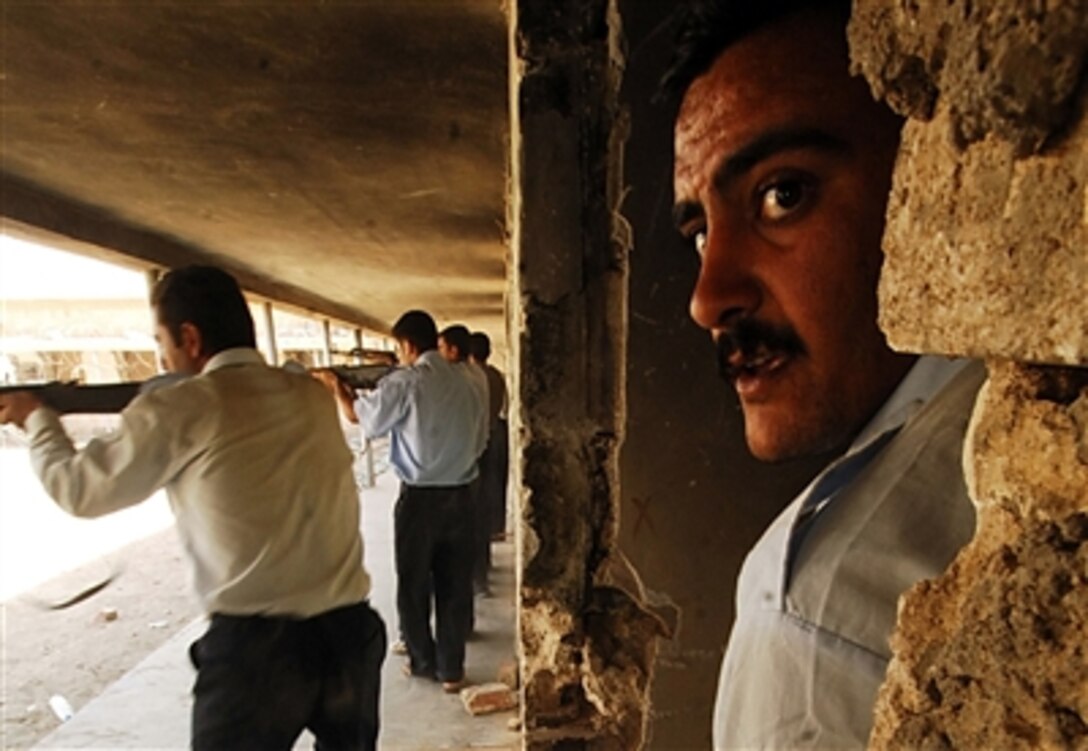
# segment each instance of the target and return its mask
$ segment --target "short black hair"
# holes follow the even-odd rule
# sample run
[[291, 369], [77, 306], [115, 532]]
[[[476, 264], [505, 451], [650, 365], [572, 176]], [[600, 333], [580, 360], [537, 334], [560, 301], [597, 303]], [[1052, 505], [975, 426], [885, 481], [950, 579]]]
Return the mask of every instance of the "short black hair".
[[462, 361], [466, 359], [469, 353], [470, 343], [470, 333], [466, 326], [457, 324], [446, 327], [440, 332], [439, 336], [446, 344], [456, 348], [458, 352], [458, 361]]
[[845, 40], [845, 28], [851, 12], [852, 0], [690, 0], [678, 6], [672, 17], [675, 39], [672, 60], [661, 81], [659, 95], [661, 99], [673, 102], [679, 101], [693, 81], [708, 70], [725, 49], [762, 28], [800, 11], [811, 9], [825, 11], [842, 20]]
[[479, 362], [483, 363], [487, 361], [490, 355], [491, 351], [490, 339], [486, 333], [478, 331], [472, 333], [470, 337], [469, 350], [470, 355]]
[[437, 328], [433, 318], [427, 312], [420, 310], [410, 310], [402, 315], [393, 326], [392, 335], [396, 340], [409, 342], [420, 353], [435, 349], [437, 345]]
[[202, 342], [201, 355], [210, 357], [221, 351], [236, 347], [256, 347], [252, 314], [236, 279], [219, 267], [195, 265], [169, 271], [157, 282], [152, 291], [151, 302], [158, 320], [168, 331], [176, 343], [180, 343], [182, 323], [190, 323], [200, 331]]

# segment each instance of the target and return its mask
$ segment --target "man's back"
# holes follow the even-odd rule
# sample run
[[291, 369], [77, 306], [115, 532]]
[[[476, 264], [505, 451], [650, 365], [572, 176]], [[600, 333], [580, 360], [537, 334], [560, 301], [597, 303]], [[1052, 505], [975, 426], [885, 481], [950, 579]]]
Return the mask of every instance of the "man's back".
[[[178, 525], [183, 532], [195, 526], [202, 533], [184, 541], [200, 561], [216, 561], [217, 550], [230, 550], [230, 559], [217, 562], [218, 570], [196, 570], [198, 592], [204, 575], [219, 612], [238, 611], [308, 615], [362, 600], [369, 591], [369, 579], [363, 570], [358, 497], [352, 469], [353, 458], [343, 436], [332, 400], [315, 379], [259, 364], [247, 364], [213, 370], [187, 384], [195, 409], [202, 405], [211, 412], [196, 419], [194, 430], [208, 429], [215, 438], [179, 476], [177, 483], [201, 482], [220, 491], [183, 507], [187, 494], [170, 494], [180, 521], [191, 516], [193, 523]], [[236, 534], [242, 524], [248, 532]]]
[[360, 394], [357, 412], [367, 438], [391, 434], [391, 460], [401, 479], [415, 485], [456, 485], [466, 483], [475, 478], [477, 453], [475, 443], [479, 420], [477, 396], [468, 377], [442, 358], [436, 350], [430, 350], [421, 354], [413, 365], [395, 371], [383, 379], [376, 390]]
[[[266, 366], [254, 349], [233, 349], [216, 355], [202, 374], [140, 397], [124, 411], [122, 430], [88, 445], [87, 449], [51, 470], [46, 468], [43, 481], [60, 504], [80, 516], [95, 516], [141, 500], [165, 484], [185, 549], [192, 558], [195, 590], [208, 612], [284, 614], [307, 616], [366, 598], [370, 584], [363, 567], [357, 495], [351, 470], [352, 458], [336, 418], [335, 405], [320, 384], [309, 377]], [[59, 436], [60, 424], [40, 417], [30, 422], [31, 437]]]

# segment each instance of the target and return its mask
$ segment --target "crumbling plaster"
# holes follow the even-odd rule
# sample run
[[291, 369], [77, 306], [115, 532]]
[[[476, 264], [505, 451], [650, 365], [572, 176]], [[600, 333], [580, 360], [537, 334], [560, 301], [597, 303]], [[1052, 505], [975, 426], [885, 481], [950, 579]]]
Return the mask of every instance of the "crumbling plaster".
[[858, 0], [849, 31], [855, 70], [864, 73], [875, 93], [909, 116], [889, 207], [884, 247], [887, 257], [880, 287], [881, 325], [896, 348], [986, 358], [990, 379], [980, 394], [965, 447], [965, 471], [978, 514], [977, 534], [942, 577], [915, 586], [901, 601], [892, 662], [877, 705], [870, 748], [1088, 748], [1088, 328], [1088, 90], [1085, 86], [1088, 10], [1081, 0], [1041, 3], [1013, 0], [984, 3], [956, 0], [936, 6], [890, 0]]
[[1042, 153], [1016, 158], [1013, 145], [993, 134], [960, 150], [949, 135], [953, 115], [942, 102], [931, 122], [908, 122], [889, 206], [884, 246], [887, 256], [880, 287], [882, 304], [880, 322], [894, 347], [909, 351], [1016, 358], [1023, 361], [1072, 365], [1088, 361], [1088, 227], [1084, 218], [1088, 193], [1088, 120], [1082, 117], [1069, 133]]
[[618, 453], [624, 416], [624, 375], [628, 238], [616, 210], [620, 198], [618, 156], [625, 129], [616, 101], [622, 60], [617, 40], [620, 24], [611, 2], [598, 2], [516, 3], [511, 15], [512, 94], [512, 221], [517, 333], [513, 343], [518, 401], [514, 423], [520, 449], [515, 469], [520, 491], [519, 570], [519, 625], [523, 700], [522, 721], [526, 748], [637, 749], [642, 743], [646, 728], [650, 668], [664, 623], [642, 605], [638, 582], [617, 552]]
[[893, 346], [908, 351], [1016, 358], [1024, 361], [1074, 365], [1088, 362], [1088, 149], [1088, 125], [1082, 81], [1088, 42], [1088, 3], [1078, 0], [1041, 4], [1024, 0], [978, 3], [965, 0], [925, 5], [889, 0], [863, 0], [857, 3], [849, 29], [855, 70], [864, 74], [876, 94], [909, 116], [889, 207], [885, 247], [887, 258], [881, 282], [881, 324]]
[[1088, 4], [1081, 0], [1042, 2], [1035, 0], [948, 0], [942, 3], [910, 0], [860, 0], [855, 3], [850, 30], [855, 72], [864, 73], [875, 94], [903, 114], [922, 121], [929, 120], [939, 99], [949, 111], [950, 134], [960, 147], [993, 135], [1015, 146], [1018, 157], [1039, 150], [1068, 124], [1070, 111], [1082, 81], [1084, 60], [1088, 47]]

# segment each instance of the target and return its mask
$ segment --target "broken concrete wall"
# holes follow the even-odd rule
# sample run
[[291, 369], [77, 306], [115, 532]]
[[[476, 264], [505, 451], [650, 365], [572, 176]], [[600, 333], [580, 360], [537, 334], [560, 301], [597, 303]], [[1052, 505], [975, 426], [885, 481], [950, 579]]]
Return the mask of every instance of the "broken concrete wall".
[[624, 133], [616, 101], [621, 61], [616, 40], [619, 22], [608, 0], [539, 3], [526, 0], [511, 5], [512, 105], [511, 210], [515, 331], [512, 343], [517, 399], [513, 418], [518, 453], [514, 461], [521, 513], [518, 535], [523, 727], [527, 749], [639, 749], [645, 732], [648, 684], [661, 623], [640, 605], [637, 579], [628, 574], [617, 552], [618, 456], [624, 413], [624, 375], [628, 238], [626, 227], [615, 211], [620, 198], [618, 149]]
[[1081, 0], [1041, 3], [1007, 0], [984, 3], [955, 0], [935, 7], [887, 0], [858, 0], [849, 32], [855, 64], [876, 92], [909, 117], [889, 208], [885, 245], [887, 259], [881, 282], [881, 323], [894, 346], [908, 350], [986, 357], [991, 376], [976, 405], [964, 457], [969, 489], [980, 514], [977, 535], [942, 578], [918, 585], [902, 599], [892, 663], [877, 706], [871, 748], [1082, 748], [1088, 745], [1088, 119], [1085, 59], [1088, 54], [1088, 5]]

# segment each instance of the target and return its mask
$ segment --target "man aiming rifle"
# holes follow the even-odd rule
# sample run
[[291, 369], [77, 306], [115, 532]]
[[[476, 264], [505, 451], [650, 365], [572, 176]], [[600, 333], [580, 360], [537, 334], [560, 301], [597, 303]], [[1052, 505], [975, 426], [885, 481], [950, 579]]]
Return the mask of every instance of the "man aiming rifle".
[[130, 506], [165, 488], [192, 571], [195, 590], [210, 617], [209, 629], [189, 650], [197, 675], [193, 691], [192, 748], [289, 748], [305, 727], [312, 731], [323, 749], [374, 749], [377, 744], [379, 679], [386, 646], [385, 624], [367, 602], [371, 581], [365, 569], [352, 459], [337, 418], [336, 405], [315, 378], [266, 365], [257, 351], [249, 308], [233, 277], [218, 268], [193, 266], [168, 272], [154, 288], [155, 335], [166, 371], [185, 376], [173, 384], [134, 397], [121, 412], [120, 428], [75, 449], [56, 412], [31, 390], [0, 393], [0, 424], [12, 423], [26, 429], [33, 468], [54, 502], [74, 516], [95, 517]]

